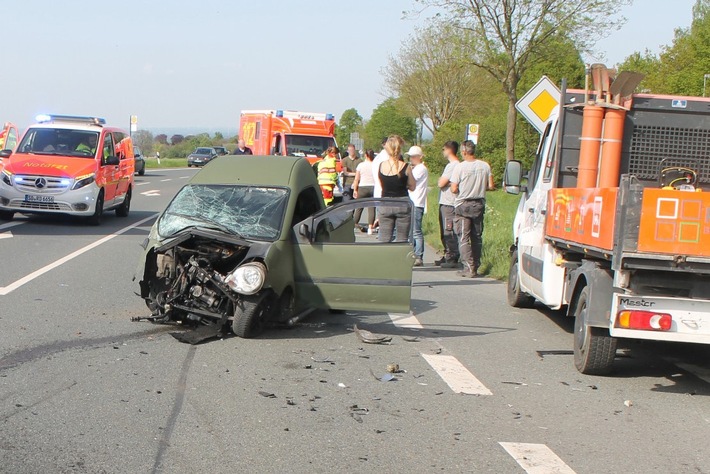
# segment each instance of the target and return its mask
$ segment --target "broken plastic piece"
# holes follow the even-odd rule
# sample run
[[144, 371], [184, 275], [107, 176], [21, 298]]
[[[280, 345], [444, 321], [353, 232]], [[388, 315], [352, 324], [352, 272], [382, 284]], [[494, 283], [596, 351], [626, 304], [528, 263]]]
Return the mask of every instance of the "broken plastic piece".
[[391, 336], [378, 335], [366, 330], [357, 328], [357, 325], [353, 325], [353, 330], [360, 341], [364, 343], [373, 344], [385, 344], [391, 342], [392, 338]]
[[264, 391], [259, 391], [258, 393], [262, 396], [266, 398], [277, 398], [275, 394], [273, 393], [268, 392]]

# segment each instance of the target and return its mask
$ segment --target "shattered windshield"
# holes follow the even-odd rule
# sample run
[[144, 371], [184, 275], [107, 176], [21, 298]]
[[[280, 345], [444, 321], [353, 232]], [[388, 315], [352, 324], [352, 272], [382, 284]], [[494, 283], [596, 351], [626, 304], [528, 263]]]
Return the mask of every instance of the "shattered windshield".
[[198, 227], [214, 229], [246, 239], [272, 241], [278, 239], [289, 192], [284, 188], [228, 185], [186, 185], [175, 197], [161, 217], [158, 223], [158, 233], [164, 237], [169, 237], [189, 227]]
[[288, 156], [311, 157], [321, 157], [330, 146], [335, 146], [335, 141], [332, 137], [293, 135], [286, 135], [286, 150]]
[[18, 149], [21, 153], [26, 153], [42, 155], [56, 155], [89, 158], [94, 158], [96, 151], [99, 136], [98, 132], [83, 130], [75, 130], [60, 128], [30, 128], [23, 138]]

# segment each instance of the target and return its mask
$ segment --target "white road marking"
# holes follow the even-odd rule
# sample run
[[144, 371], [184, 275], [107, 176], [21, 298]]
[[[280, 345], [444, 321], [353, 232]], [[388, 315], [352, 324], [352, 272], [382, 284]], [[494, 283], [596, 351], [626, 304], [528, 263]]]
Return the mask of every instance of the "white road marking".
[[158, 214], [156, 213], [139, 221], [102, 238], [78, 250], [23, 277], [5, 287], [0, 287], [0, 296], [4, 296], [48, 272], [97, 247], [111, 240], [116, 237], [144, 224], [146, 222], [155, 218]]
[[151, 190], [140, 193], [140, 194], [145, 196], [150, 197], [160, 196], [160, 190]]
[[13, 238], [13, 235], [11, 231], [7, 231], [9, 232], [0, 233], [0, 239], [6, 239]]
[[135, 183], [135, 186], [140, 186], [144, 185], [151, 184], [150, 182], [141, 182], [139, 183]]
[[172, 181], [172, 178], [167, 178], [169, 179], [165, 179], [161, 180], [161, 182], [165, 182]]
[[189, 179], [192, 177], [188, 176], [182, 176], [177, 179]]
[[475, 395], [492, 395], [492, 392], [482, 383], [464, 366], [453, 356], [428, 354], [421, 353], [422, 356], [455, 393], [459, 393]]
[[9, 228], [14, 227], [25, 224], [28, 222], [26, 221], [19, 221], [15, 222], [11, 222], [0, 225], [0, 230], [8, 229]]
[[683, 363], [676, 362], [675, 365], [680, 368], [692, 374], [696, 377], [710, 384], [710, 369], [699, 366], [693, 364]]
[[543, 444], [500, 442], [499, 444], [505, 449], [528, 474], [575, 474], [575, 472], [556, 455], [550, 448]]
[[416, 329], [423, 329], [423, 327], [416, 317], [411, 314], [404, 314], [388, 313], [389, 317], [396, 326], [401, 328]]

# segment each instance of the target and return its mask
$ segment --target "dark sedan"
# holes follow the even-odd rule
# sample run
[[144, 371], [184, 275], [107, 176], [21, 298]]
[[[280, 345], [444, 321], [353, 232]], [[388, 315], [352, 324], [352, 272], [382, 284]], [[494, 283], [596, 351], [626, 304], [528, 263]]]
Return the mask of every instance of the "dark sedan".
[[135, 160], [135, 172], [142, 177], [145, 173], [145, 160], [139, 147], [135, 146], [133, 148]]
[[210, 162], [210, 161], [218, 156], [214, 148], [208, 147], [197, 147], [187, 158], [187, 163], [188, 167], [195, 166], [202, 166]]

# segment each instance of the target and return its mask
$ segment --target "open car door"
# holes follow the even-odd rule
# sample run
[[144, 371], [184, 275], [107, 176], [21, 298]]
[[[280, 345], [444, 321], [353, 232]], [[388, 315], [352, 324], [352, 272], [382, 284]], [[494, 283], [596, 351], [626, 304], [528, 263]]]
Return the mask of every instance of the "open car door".
[[412, 205], [408, 199], [365, 199], [351, 201], [328, 208], [295, 225], [296, 244], [294, 250], [294, 268], [297, 298], [310, 306], [325, 309], [335, 309], [408, 313], [410, 309], [413, 256], [412, 244], [406, 241], [410, 236], [399, 239], [404, 242], [380, 242], [377, 235], [367, 235], [354, 220], [360, 216], [356, 209], [363, 209], [360, 219], [366, 223], [368, 211], [374, 212], [378, 206], [396, 207], [411, 215]]

